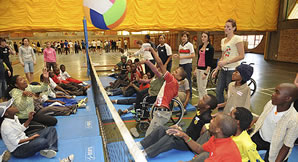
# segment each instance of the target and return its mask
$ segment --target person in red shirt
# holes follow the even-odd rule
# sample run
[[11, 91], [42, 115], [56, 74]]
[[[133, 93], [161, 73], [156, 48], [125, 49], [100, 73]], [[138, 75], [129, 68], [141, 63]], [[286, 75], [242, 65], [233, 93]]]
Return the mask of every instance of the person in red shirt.
[[[179, 87], [178, 81], [184, 80], [185, 79], [187, 75], [183, 68], [181, 67], [177, 68], [172, 74], [168, 72], [162, 61], [156, 52], [152, 47], [151, 47], [144, 49], [150, 51], [154, 57], [155, 60], [160, 68], [162, 74], [165, 81], [162, 86], [158, 94], [154, 105], [155, 107], [153, 114], [153, 119], [152, 119], [148, 128], [146, 132], [146, 136], [147, 136], [155, 129], [159, 126], [163, 126], [164, 125], [168, 122], [172, 115], [172, 111], [169, 106], [173, 98], [177, 96]], [[151, 70], [153, 71], [157, 71], [157, 68], [154, 66], [150, 66]]]
[[214, 135], [205, 144], [201, 145], [197, 143], [197, 142], [193, 140], [185, 133], [179, 130], [175, 129], [171, 129], [167, 130], [168, 135], [173, 135], [177, 137], [181, 137], [195, 153], [199, 154], [202, 152], [209, 152], [209, 157], [204, 161], [207, 162], [240, 162], [242, 161], [240, 152], [239, 151], [237, 146], [233, 140], [232, 140], [231, 136], [235, 135], [237, 131], [237, 123], [235, 119], [234, 119], [230, 116], [222, 113], [218, 113], [215, 118], [211, 119], [209, 131]]

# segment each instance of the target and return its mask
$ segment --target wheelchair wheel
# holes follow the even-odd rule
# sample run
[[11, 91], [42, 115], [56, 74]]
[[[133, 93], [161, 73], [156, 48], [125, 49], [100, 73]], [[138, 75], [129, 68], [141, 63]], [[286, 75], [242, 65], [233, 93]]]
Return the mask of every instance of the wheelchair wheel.
[[[169, 123], [173, 124], [171, 125], [178, 124], [181, 122], [181, 121], [183, 117], [184, 113], [184, 107], [182, 103], [178, 100], [175, 98], [173, 98], [171, 104], [170, 103], [170, 107], [172, 110], [172, 117], [170, 119]], [[180, 113], [180, 116], [178, 117], [175, 116], [178, 114]]]
[[208, 77], [208, 81], [213, 88], [216, 84], [218, 79], [218, 73], [215, 78], [212, 78], [212, 74], [216, 71], [215, 70], [214, 68], [210, 73]]
[[148, 121], [142, 121], [138, 122], [136, 126], [137, 130], [138, 130], [143, 133], [145, 133], [147, 130], [150, 124]]
[[[183, 117], [184, 113], [184, 107], [182, 103], [178, 100], [175, 98], [173, 98], [171, 104], [170, 102], [170, 107], [172, 110], [172, 115], [169, 121], [168, 120], [169, 125], [173, 125], [178, 124], [180, 123]], [[153, 119], [153, 112], [155, 111], [155, 107], [154, 106], [151, 110], [151, 116]], [[179, 117], [176, 117], [177, 113], [178, 114], [180, 113]]]
[[251, 96], [253, 96], [255, 94], [257, 87], [256, 81], [252, 78], [248, 81], [247, 80], [247, 84], [250, 88], [251, 92]]

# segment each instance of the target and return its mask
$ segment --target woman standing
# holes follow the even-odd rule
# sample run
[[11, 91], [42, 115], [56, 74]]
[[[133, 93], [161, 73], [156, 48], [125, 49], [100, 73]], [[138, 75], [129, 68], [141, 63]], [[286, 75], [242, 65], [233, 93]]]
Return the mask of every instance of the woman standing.
[[207, 92], [206, 88], [208, 79], [207, 79], [209, 75], [213, 59], [214, 53], [214, 49], [212, 45], [210, 44], [209, 33], [207, 32], [203, 32], [201, 38], [203, 44], [199, 46], [198, 58], [197, 63], [197, 68], [196, 72], [197, 78], [197, 84], [199, 95], [199, 100], [201, 100], [207, 93]]
[[165, 42], [165, 35], [163, 34], [159, 36], [159, 43], [160, 43], [157, 47], [158, 54], [162, 61], [165, 66], [166, 66], [167, 70], [167, 71], [171, 72], [172, 62], [172, 51], [170, 46], [166, 43]]
[[215, 71], [212, 75], [213, 79], [215, 77], [218, 71], [219, 70], [220, 70], [218, 78], [218, 81], [216, 89], [216, 96], [219, 104], [224, 102], [224, 89], [228, 86], [231, 81], [233, 72], [234, 72], [236, 67], [239, 65], [241, 60], [244, 59], [244, 47], [242, 38], [240, 36], [233, 34], [237, 31], [236, 21], [232, 19], [228, 19], [225, 24], [224, 29], [225, 33], [227, 37], [223, 38], [221, 41], [221, 45], [222, 55], [218, 63], [218, 65]]
[[51, 69], [51, 67], [53, 71], [54, 70], [56, 66], [56, 53], [54, 49], [52, 47], [51, 49], [51, 45], [50, 42], [48, 42], [46, 43], [47, 47], [48, 48], [45, 48], [43, 52], [44, 55], [44, 59], [45, 65], [48, 71], [52, 70]]
[[24, 68], [24, 71], [26, 75], [26, 77], [30, 84], [33, 81], [34, 77], [33, 72], [34, 74], [34, 66], [36, 63], [36, 59], [35, 54], [32, 47], [30, 46], [29, 45], [29, 39], [27, 38], [23, 38], [22, 41], [22, 45], [19, 50], [19, 58], [20, 62]]
[[7, 44], [5, 39], [4, 38], [0, 38], [0, 59], [4, 60], [3, 61], [7, 66], [8, 67], [11, 74], [9, 76], [8, 73], [5, 74], [6, 76], [5, 75], [6, 81], [9, 85], [10, 83], [10, 79], [13, 74], [13, 70], [10, 60], [9, 55], [11, 54], [15, 54], [15, 51], [8, 45]]
[[189, 32], [183, 32], [181, 38], [182, 42], [179, 46], [179, 51], [178, 49], [179, 56], [178, 54], [174, 54], [173, 57], [175, 58], [179, 58], [180, 60], [179, 66], [183, 68], [187, 74], [187, 78], [189, 82], [190, 92], [190, 99], [192, 96], [192, 83], [191, 79], [192, 67], [192, 58], [196, 57], [195, 56], [195, 52], [193, 46], [193, 44], [189, 42], [190, 35]]

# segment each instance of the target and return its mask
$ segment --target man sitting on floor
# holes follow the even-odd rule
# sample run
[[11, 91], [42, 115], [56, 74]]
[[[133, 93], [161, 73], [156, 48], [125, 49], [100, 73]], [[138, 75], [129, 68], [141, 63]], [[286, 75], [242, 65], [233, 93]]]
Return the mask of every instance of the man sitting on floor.
[[[182, 138], [178, 138], [173, 136], [167, 135], [166, 130], [167, 132], [168, 128], [163, 126], [159, 126], [150, 134], [137, 144], [142, 147], [140, 148], [144, 148], [146, 153], [148, 157], [152, 158], [158, 155], [163, 152], [165, 152], [174, 148], [180, 150], [189, 150], [189, 148]], [[201, 129], [204, 125], [205, 124], [210, 122], [211, 118], [211, 113], [213, 109], [217, 106], [217, 100], [215, 96], [211, 95], [205, 95], [199, 102], [197, 108], [198, 106], [198, 111], [197, 113], [192, 120], [189, 126], [186, 130], [186, 134], [190, 136], [191, 138], [195, 140], [199, 138], [200, 136]], [[174, 125], [169, 128], [174, 128], [182, 130], [182, 128], [176, 125]]]
[[203, 152], [209, 152], [209, 157], [204, 161], [207, 162], [212, 162], [216, 161], [227, 162], [241, 162], [241, 155], [237, 146], [233, 140], [232, 140], [231, 136], [235, 135], [237, 131], [237, 123], [235, 119], [234, 119], [230, 116], [222, 113], [218, 113], [211, 121], [209, 130], [213, 135], [207, 142], [202, 145], [197, 143], [190, 137], [185, 133], [177, 129], [171, 129], [167, 130], [168, 135], [173, 135], [178, 138], [182, 138], [191, 150], [198, 154], [202, 153]]
[[265, 161], [274, 161], [278, 162], [287, 161], [290, 154], [294, 145], [294, 143], [298, 136], [298, 120], [298, 115], [292, 103], [297, 99], [298, 95], [298, 88], [294, 84], [286, 83], [282, 83], [275, 88], [275, 92], [273, 93], [270, 101], [266, 104], [262, 113], [258, 119], [255, 125], [255, 129], [251, 135], [252, 139], [257, 145], [257, 150], [267, 150], [265, 157]]

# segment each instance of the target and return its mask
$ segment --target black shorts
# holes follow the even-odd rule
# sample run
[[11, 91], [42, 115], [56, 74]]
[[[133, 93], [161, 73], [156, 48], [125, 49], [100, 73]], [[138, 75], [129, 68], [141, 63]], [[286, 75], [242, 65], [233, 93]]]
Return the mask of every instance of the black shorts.
[[98, 49], [100, 49], [100, 46], [97, 46]]

